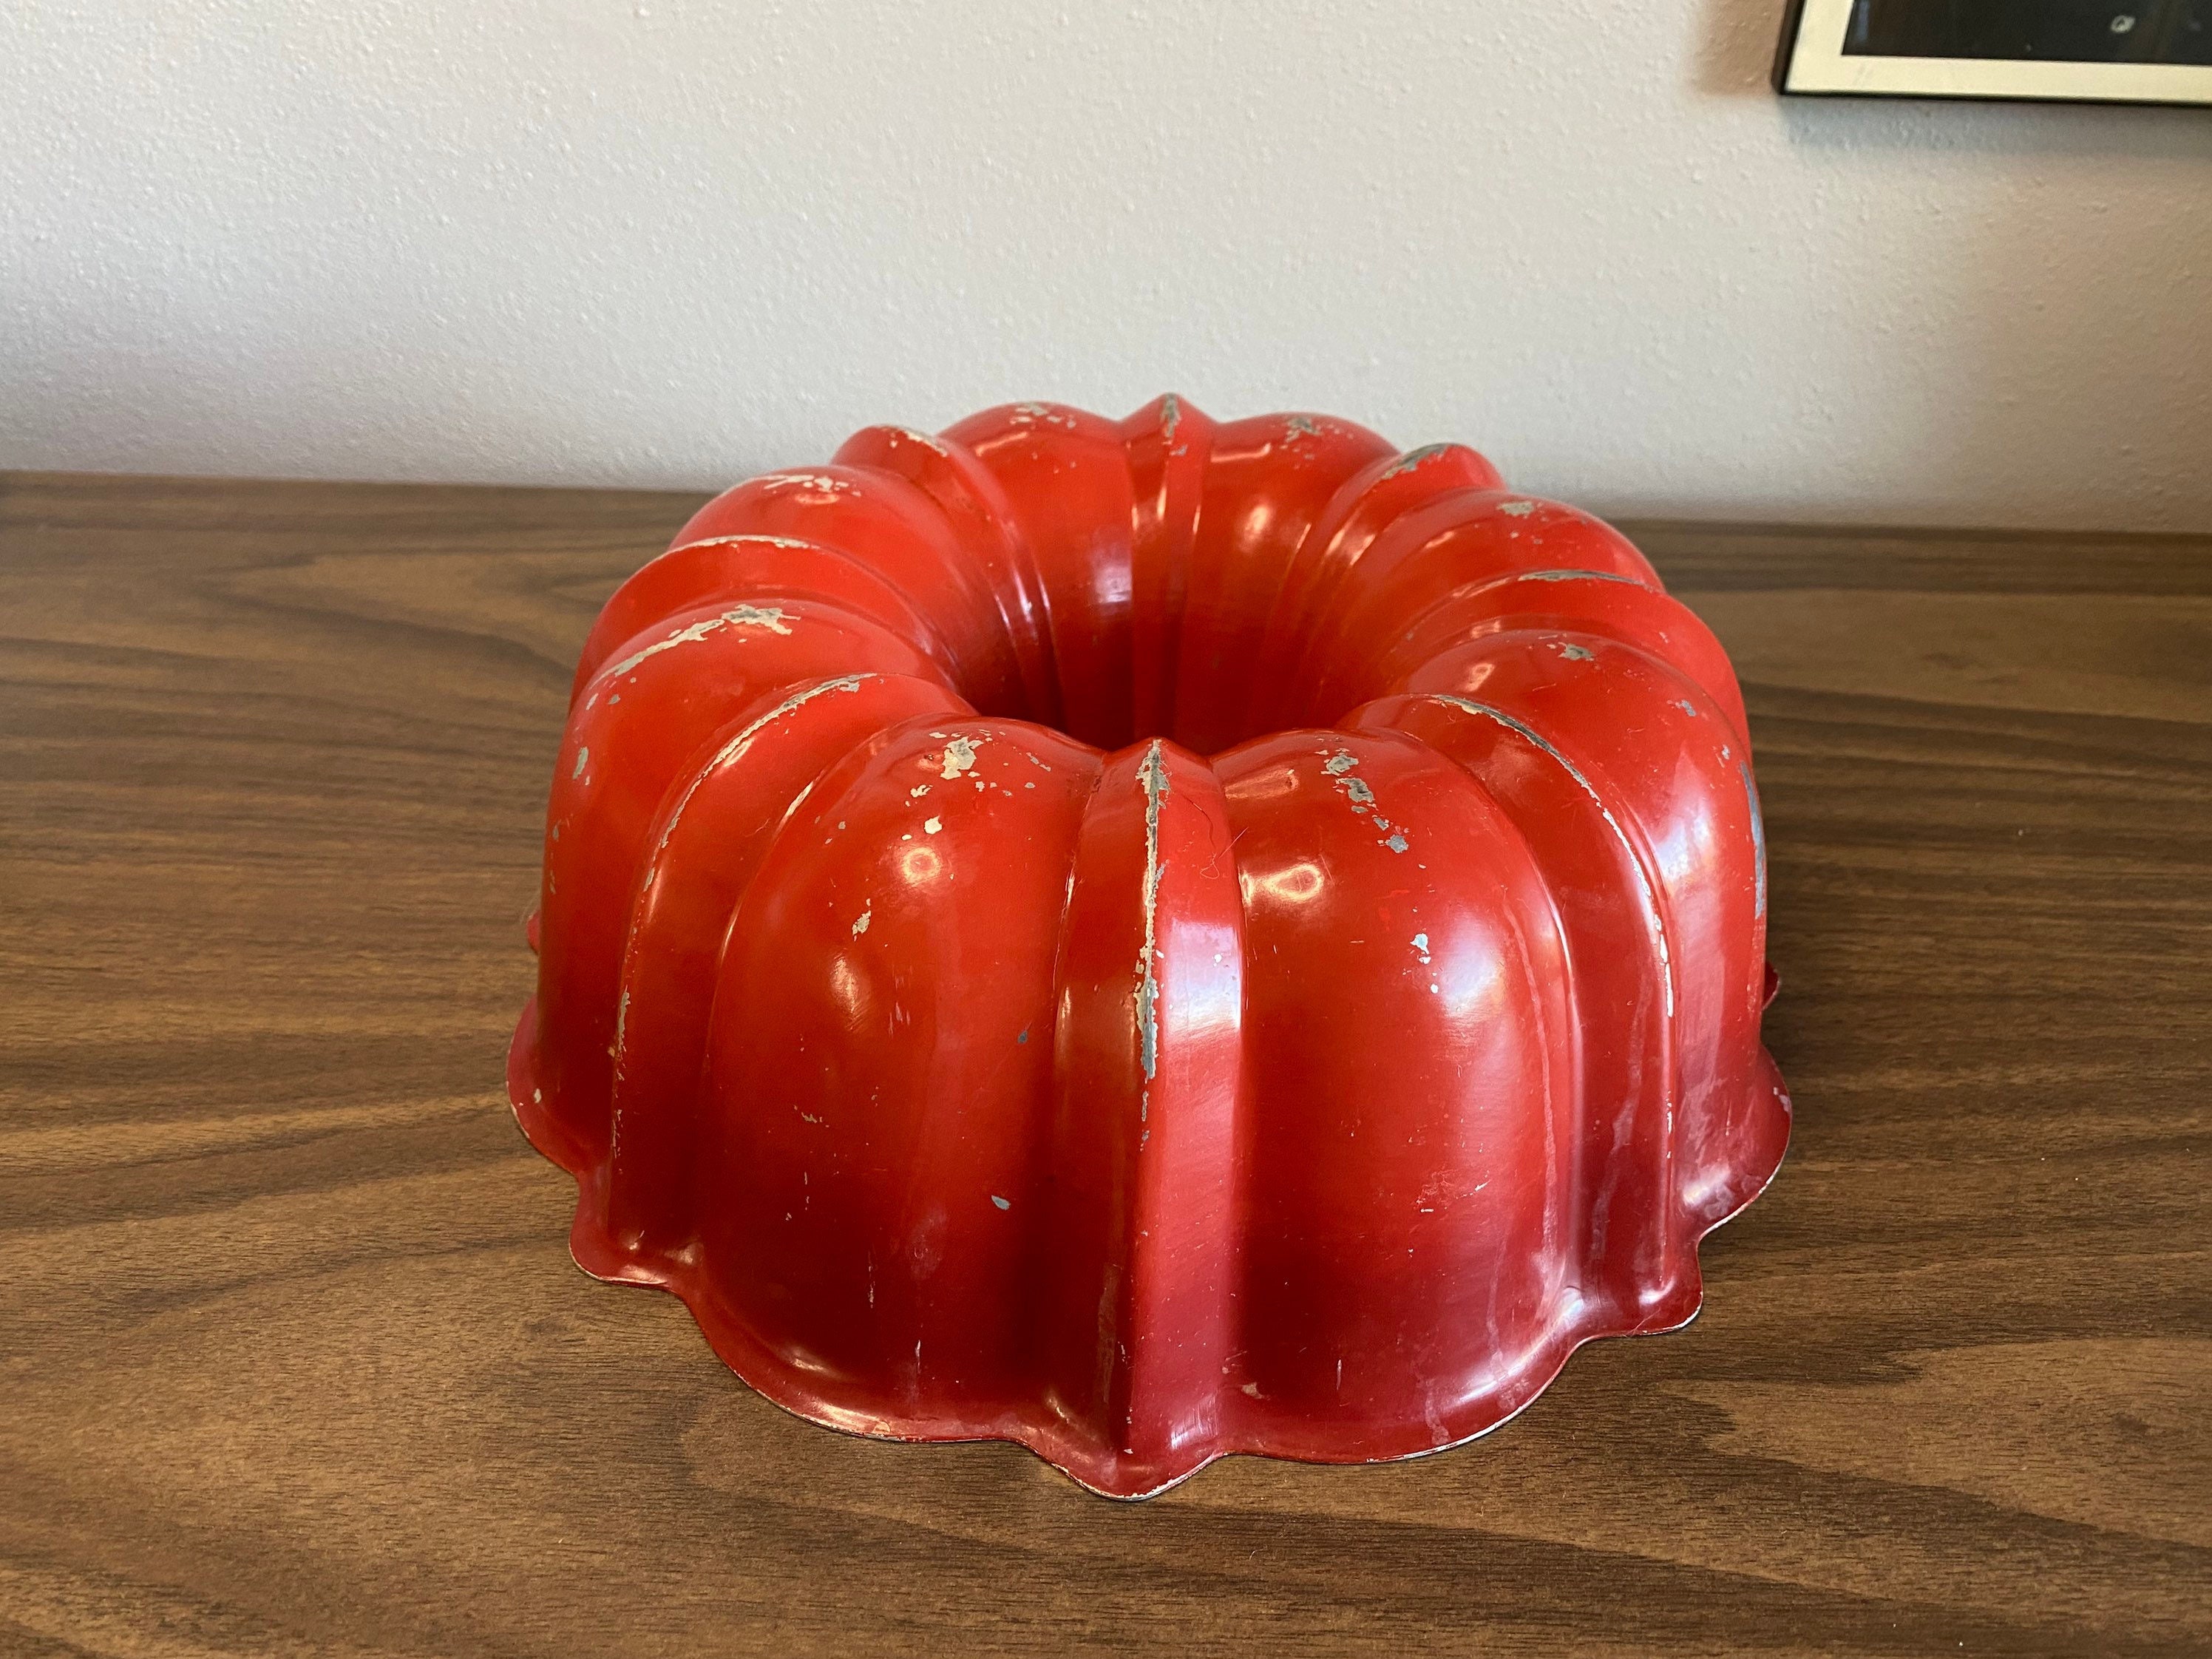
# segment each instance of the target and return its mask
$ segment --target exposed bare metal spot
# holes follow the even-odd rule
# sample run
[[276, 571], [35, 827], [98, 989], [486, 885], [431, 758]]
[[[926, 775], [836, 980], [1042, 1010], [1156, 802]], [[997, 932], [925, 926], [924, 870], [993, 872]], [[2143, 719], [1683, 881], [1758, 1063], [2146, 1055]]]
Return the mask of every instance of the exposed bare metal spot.
[[775, 607], [756, 607], [748, 604], [742, 604], [725, 614], [725, 620], [736, 626], [763, 628], [771, 632], [787, 636], [793, 630], [785, 623], [786, 611]]
[[708, 778], [738, 758], [757, 733], [820, 696], [856, 690], [863, 681], [878, 678], [870, 672], [830, 679], [798, 692], [741, 730], [721, 748], [706, 767], [696, 775], [668, 818], [654, 852], [655, 866], [660, 852], [665, 850], [694, 793]]
[[[1346, 749], [1339, 749], [1335, 753], [1323, 756], [1322, 769], [1357, 815], [1366, 816], [1373, 812], [1372, 822], [1376, 829], [1391, 830], [1391, 820], [1375, 811], [1377, 799], [1372, 788], [1364, 780], [1350, 775], [1359, 763], [1358, 758]], [[1377, 843], [1391, 847], [1394, 851], [1406, 851], [1407, 845], [1403, 835], [1395, 834]]]
[[1671, 1018], [1674, 1005], [1674, 977], [1668, 942], [1656, 891], [1632, 842], [1604, 800], [1577, 766], [1541, 734], [1522, 721], [1491, 706], [1449, 694], [1428, 693], [1431, 699], [1489, 720], [1521, 736], [1559, 765], [1593, 803], [1624, 851], [1640, 886], [1662, 969], [1663, 1012]]
[[601, 678], [617, 677], [632, 672], [649, 658], [668, 650], [702, 641], [727, 627], [757, 628], [786, 636], [793, 633], [786, 619], [793, 613], [775, 607], [757, 607], [744, 603], [714, 617], [710, 617], [675, 630], [669, 636], [646, 647], [602, 672]]
[[855, 493], [855, 487], [850, 482], [826, 474], [799, 472], [773, 472], [763, 476], [757, 482], [770, 491], [795, 487], [832, 494]]
[[1570, 642], [1562, 644], [1559, 648], [1563, 658], [1568, 660], [1583, 661], [1594, 660], [1594, 653], [1584, 647]]
[[950, 459], [950, 453], [944, 442], [933, 436], [911, 428], [895, 427], [889, 429], [890, 441], [895, 443], [903, 441], [915, 443], [940, 456]]
[[[702, 549], [737, 546], [744, 544], [769, 546], [791, 550], [818, 550], [823, 544], [807, 539], [756, 532], [739, 532], [700, 538], [678, 544], [655, 556], [654, 562]], [[840, 483], [840, 489], [858, 494], [853, 486]]]
[[[806, 538], [756, 532], [746, 532], [703, 538], [695, 542], [684, 544], [673, 550], [681, 551], [687, 548], [749, 544], [767, 545], [786, 550], [804, 550], [817, 549], [823, 544]], [[848, 489], [852, 488], [836, 480], [823, 479], [822, 483]]]
[[1498, 510], [1502, 514], [1516, 517], [1527, 517], [1535, 511], [1537, 502], [1522, 498], [1501, 503]]
[[[1576, 568], [1561, 568], [1516, 573], [1506, 580], [1560, 582], [1580, 580], [1599, 580], [1639, 586], [1644, 586], [1634, 578], [1616, 573]], [[1540, 539], [1532, 537], [1532, 544]]]
[[1172, 441], [1182, 417], [1180, 401], [1175, 393], [1164, 395], [1160, 401], [1162, 433], [1166, 439]]
[[1695, 718], [1698, 712], [1695, 704], [1688, 699], [1676, 701], [1675, 706], [1680, 708], [1685, 714]]
[[958, 735], [949, 741], [943, 754], [941, 776], [947, 781], [956, 779], [974, 767], [975, 761], [975, 750], [979, 742], [988, 740]]
[[588, 763], [589, 757], [588, 746], [580, 748], [576, 756], [571, 775], [572, 781], [581, 777]]
[[856, 938], [867, 932], [872, 924], [872, 902], [860, 915], [852, 925], [851, 933], [853, 937]]
[[1767, 860], [1762, 812], [1757, 790], [1748, 763], [1744, 762], [1738, 768], [1749, 810], [1755, 858], [1755, 915], [1763, 916], [1766, 908]]
[[1157, 1008], [1158, 988], [1155, 969], [1157, 952], [1157, 899], [1163, 868], [1159, 857], [1158, 830], [1161, 804], [1170, 793], [1169, 779], [1162, 762], [1162, 742], [1153, 738], [1139, 772], [1139, 786], [1146, 797], [1146, 866], [1143, 893], [1144, 933], [1140, 959], [1138, 1009], [1141, 1062], [1148, 1082], [1156, 1075], [1158, 1051]]
[[1321, 432], [1321, 427], [1313, 417], [1304, 415], [1292, 415], [1285, 421], [1286, 443], [1294, 443], [1301, 437], [1316, 435]]
[[990, 1195], [991, 1203], [1001, 1212], [1010, 1210], [1010, 1200], [994, 1194]]
[[1415, 933], [1411, 942], [1413, 947], [1425, 964], [1431, 961], [1429, 943], [1429, 937], [1425, 932]]
[[1435, 443], [1406, 452], [1379, 476], [1378, 482], [1411, 471], [1448, 452], [1453, 446], [1448, 443]]

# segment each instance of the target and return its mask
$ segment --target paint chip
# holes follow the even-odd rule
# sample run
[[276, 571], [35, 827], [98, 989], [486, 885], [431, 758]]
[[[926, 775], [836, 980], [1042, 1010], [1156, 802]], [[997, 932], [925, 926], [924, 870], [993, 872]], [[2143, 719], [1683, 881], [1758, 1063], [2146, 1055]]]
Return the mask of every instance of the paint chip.
[[964, 736], [954, 738], [948, 742], [943, 755], [941, 775], [945, 780], [955, 780], [973, 768], [975, 763], [975, 748], [979, 740]]
[[1401, 454], [1392, 465], [1380, 475], [1380, 479], [1388, 479], [1414, 470], [1448, 451], [1452, 446], [1446, 443], [1437, 443], [1408, 451]]
[[684, 645], [699, 642], [726, 627], [757, 628], [786, 636], [793, 633], [786, 620], [795, 613], [776, 607], [760, 607], [741, 603], [720, 615], [678, 629], [664, 639], [645, 647], [595, 677], [600, 678], [617, 678], [630, 672], [652, 656]]
[[[1170, 781], [1162, 761], [1162, 742], [1154, 738], [1139, 770], [1139, 786], [1146, 799], [1146, 866], [1141, 899], [1144, 915], [1144, 936], [1138, 965], [1137, 1011], [1140, 1061], [1147, 1083], [1156, 1077], [1158, 1047], [1158, 1005], [1160, 991], [1154, 967], [1158, 955], [1157, 913], [1158, 890], [1165, 866], [1159, 850], [1159, 823], [1163, 801], [1170, 793]], [[1140, 1097], [1140, 1122], [1146, 1118], [1149, 1096]], [[1149, 1130], [1140, 1136], [1140, 1146], [1148, 1137]]]

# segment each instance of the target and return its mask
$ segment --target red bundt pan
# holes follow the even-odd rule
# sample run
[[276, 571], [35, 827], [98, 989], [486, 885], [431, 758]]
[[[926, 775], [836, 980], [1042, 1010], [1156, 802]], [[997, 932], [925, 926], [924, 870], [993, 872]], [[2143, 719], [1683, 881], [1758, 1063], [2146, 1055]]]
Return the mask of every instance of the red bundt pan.
[[548, 811], [537, 996], [520, 1018], [508, 1069], [514, 1109], [531, 1141], [579, 1181], [572, 1251], [589, 1273], [674, 1291], [733, 1370], [775, 1402], [820, 1424], [892, 1439], [1018, 1441], [1101, 1493], [1152, 1494], [1232, 1450], [1331, 1462], [1404, 1458], [1481, 1435], [1530, 1401], [1583, 1340], [1680, 1326], [1699, 1304], [1697, 1241], [1758, 1194], [1784, 1156], [1790, 1107], [1759, 1035], [1764, 977], [1764, 854], [1741, 699], [1722, 647], [1621, 535], [1575, 509], [1510, 493], [1481, 455], [1449, 444], [1402, 453], [1356, 425], [1300, 415], [1218, 424], [1169, 397], [1123, 422], [1033, 403], [981, 413], [938, 437], [871, 428], [818, 470], [767, 474], [719, 496], [605, 606], [580, 660]]

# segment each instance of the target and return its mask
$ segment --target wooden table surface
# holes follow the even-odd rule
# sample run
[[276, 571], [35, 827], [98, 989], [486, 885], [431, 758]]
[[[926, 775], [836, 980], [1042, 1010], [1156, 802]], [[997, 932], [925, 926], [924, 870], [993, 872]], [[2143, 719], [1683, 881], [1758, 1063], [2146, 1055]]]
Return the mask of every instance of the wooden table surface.
[[0, 1653], [980, 1654], [1162, 1644], [1182, 1651], [2208, 1652], [2212, 1634], [2212, 541], [1629, 526], [1733, 653], [1750, 701], [1772, 855], [1772, 951], [1784, 985], [1767, 1030], [1798, 1106], [1795, 1144], [1774, 1187], [1705, 1247], [1706, 1310], [1684, 1333], [1587, 1347], [1533, 1408], [1488, 1440], [1413, 1464], [1332, 1470], [1232, 1458], [1147, 1505], [1109, 1504], [1007, 1446], [904, 1448], [847, 1438], [786, 1417], [734, 1381], [672, 1297], [588, 1281], [566, 1256], [572, 1182], [524, 1146], [502, 1096], [504, 1048], [532, 974], [521, 933], [572, 656], [599, 600], [694, 504], [678, 495], [0, 476]]

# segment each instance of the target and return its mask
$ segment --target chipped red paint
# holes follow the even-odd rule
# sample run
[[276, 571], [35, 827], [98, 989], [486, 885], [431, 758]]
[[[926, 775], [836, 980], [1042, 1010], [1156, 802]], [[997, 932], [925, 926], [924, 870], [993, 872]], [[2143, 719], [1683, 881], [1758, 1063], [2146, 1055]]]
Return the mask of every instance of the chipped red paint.
[[1583, 1340], [1681, 1325], [1698, 1305], [1698, 1239], [1757, 1194], [1782, 1158], [1790, 1105], [1758, 1035], [1765, 974], [1763, 859], [1741, 698], [1722, 648], [1618, 532], [1572, 508], [1513, 494], [1474, 451], [1444, 445], [1402, 454], [1347, 422], [1294, 415], [1220, 424], [1166, 398], [1122, 422], [1042, 404], [992, 410], [933, 438], [890, 428], [858, 434], [828, 466], [759, 477], [717, 498], [608, 602], [583, 651], [548, 812], [538, 982], [509, 1061], [514, 1105], [530, 1139], [580, 1182], [572, 1249], [589, 1273], [675, 1291], [732, 1369], [770, 1399], [819, 1423], [891, 1438], [1018, 1440], [1103, 1493], [1153, 1493], [1231, 1450], [1347, 1462], [1413, 1455], [1481, 1434], [1530, 1401]]

